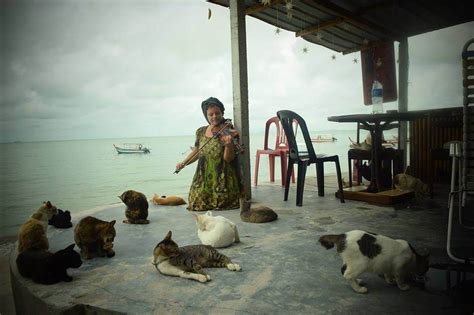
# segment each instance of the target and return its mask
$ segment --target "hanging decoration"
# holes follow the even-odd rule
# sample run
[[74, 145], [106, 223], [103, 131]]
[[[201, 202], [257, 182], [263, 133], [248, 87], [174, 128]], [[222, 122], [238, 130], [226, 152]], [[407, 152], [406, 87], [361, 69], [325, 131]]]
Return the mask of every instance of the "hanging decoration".
[[336, 56], [334, 53], [331, 57], [332, 60], [336, 60]]
[[293, 15], [293, 10], [292, 12], [293, 6], [294, 8], [293, 1], [291, 0], [286, 0], [285, 2], [285, 6], [287, 11], [286, 15], [287, 14], [288, 19], [292, 19]]
[[354, 64], [357, 64], [358, 63], [358, 59], [356, 58], [354, 58], [353, 61]]
[[276, 24], [277, 28], [275, 30], [275, 34], [278, 35], [279, 35], [281, 31], [279, 27], [279, 9], [277, 5], [276, 7], [277, 12], [276, 15], [277, 22]]
[[322, 33], [318, 32], [316, 35], [316, 39], [317, 41], [321, 41], [323, 37]]
[[376, 67], [381, 67], [383, 63], [381, 58], [378, 58], [376, 62]]
[[308, 53], [308, 51], [309, 51], [307, 47], [304, 47], [302, 50], [303, 53]]

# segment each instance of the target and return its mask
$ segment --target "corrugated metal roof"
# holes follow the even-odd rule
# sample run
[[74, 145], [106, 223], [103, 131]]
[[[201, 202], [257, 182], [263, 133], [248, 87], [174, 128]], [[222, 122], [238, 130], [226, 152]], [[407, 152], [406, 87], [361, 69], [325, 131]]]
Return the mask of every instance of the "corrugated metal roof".
[[[243, 0], [246, 6], [246, 14], [282, 29], [293, 32], [309, 42], [320, 45], [344, 54], [362, 50], [386, 41], [398, 41], [402, 38], [416, 35], [464, 23], [474, 20], [474, 0], [352, 0], [270, 0], [266, 1], [254, 0]], [[209, 2], [227, 7], [229, 6], [229, 0], [207, 0]]]

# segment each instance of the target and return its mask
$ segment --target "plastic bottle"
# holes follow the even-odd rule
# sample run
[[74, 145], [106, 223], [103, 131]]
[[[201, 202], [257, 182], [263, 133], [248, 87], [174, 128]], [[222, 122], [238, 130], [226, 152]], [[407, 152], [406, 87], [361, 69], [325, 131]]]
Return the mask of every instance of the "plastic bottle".
[[375, 80], [374, 81], [372, 87], [371, 93], [372, 99], [372, 113], [375, 114], [379, 113], [383, 113], [383, 86], [379, 81]]

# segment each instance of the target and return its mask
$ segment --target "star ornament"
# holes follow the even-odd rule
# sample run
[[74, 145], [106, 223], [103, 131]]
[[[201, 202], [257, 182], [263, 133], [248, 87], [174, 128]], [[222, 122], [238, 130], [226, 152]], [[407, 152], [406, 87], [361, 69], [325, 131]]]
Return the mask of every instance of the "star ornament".
[[260, 0], [261, 4], [266, 5], [267, 5], [271, 4], [271, 0]]
[[279, 35], [281, 31], [280, 28], [276, 28], [275, 30], [275, 34], [278, 35]]
[[293, 3], [291, 0], [287, 2], [286, 3], [285, 5], [287, 10], [291, 10], [293, 7]]
[[376, 62], [376, 66], [379, 67], [383, 66], [381, 65], [383, 64], [381, 59], [379, 57]]
[[306, 47], [305, 46], [302, 50], [303, 53], [308, 53], [308, 48]]
[[323, 35], [322, 34], [318, 32], [316, 35], [316, 40], [321, 41], [323, 37]]
[[336, 55], [333, 54], [331, 57], [332, 60], [336, 60]]
[[357, 64], [358, 63], [358, 59], [356, 58], [354, 58], [353, 61], [354, 64]]

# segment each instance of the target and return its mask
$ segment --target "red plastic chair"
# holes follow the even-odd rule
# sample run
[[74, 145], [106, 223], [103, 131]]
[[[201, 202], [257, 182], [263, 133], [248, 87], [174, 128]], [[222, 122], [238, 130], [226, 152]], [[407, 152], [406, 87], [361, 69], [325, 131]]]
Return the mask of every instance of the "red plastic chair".
[[[264, 149], [260, 149], [256, 151], [256, 156], [254, 176], [254, 185], [257, 186], [258, 180], [258, 175], [260, 156], [262, 154], [266, 154], [269, 156], [270, 176], [270, 182], [274, 182], [275, 157], [280, 157], [281, 167], [281, 174], [282, 186], [286, 185], [285, 184], [285, 180], [287, 171], [288, 151], [288, 145], [286, 136], [281, 125], [279, 118], [275, 116], [267, 120], [265, 128]], [[269, 132], [272, 124], [275, 124], [276, 128], [276, 136], [274, 149], [269, 147]], [[293, 172], [292, 177], [292, 182], [295, 183], [295, 176]]]

